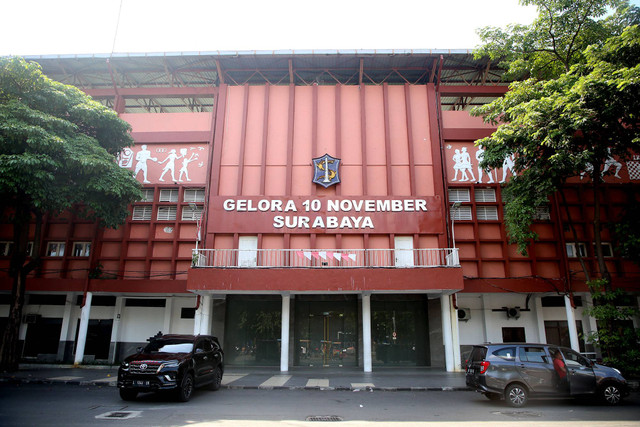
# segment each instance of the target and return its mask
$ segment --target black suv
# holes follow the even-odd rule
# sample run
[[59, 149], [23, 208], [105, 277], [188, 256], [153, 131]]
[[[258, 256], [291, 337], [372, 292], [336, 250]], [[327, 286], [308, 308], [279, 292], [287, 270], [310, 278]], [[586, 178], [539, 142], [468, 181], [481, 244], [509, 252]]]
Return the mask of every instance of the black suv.
[[122, 400], [134, 400], [139, 392], [162, 391], [173, 391], [176, 395], [177, 399], [184, 402], [189, 400], [195, 387], [209, 385], [212, 390], [220, 389], [224, 369], [222, 349], [216, 337], [205, 335], [164, 335], [158, 334], [148, 340], [149, 344], [139, 349], [137, 353], [126, 358], [119, 367], [117, 384]]
[[588, 395], [600, 397], [605, 404], [616, 405], [628, 394], [628, 384], [617, 369], [596, 364], [573, 350], [548, 344], [505, 343], [475, 345], [466, 363], [466, 384], [491, 400], [505, 399], [511, 407], [523, 407], [530, 396], [550, 397], [565, 396], [581, 396]]

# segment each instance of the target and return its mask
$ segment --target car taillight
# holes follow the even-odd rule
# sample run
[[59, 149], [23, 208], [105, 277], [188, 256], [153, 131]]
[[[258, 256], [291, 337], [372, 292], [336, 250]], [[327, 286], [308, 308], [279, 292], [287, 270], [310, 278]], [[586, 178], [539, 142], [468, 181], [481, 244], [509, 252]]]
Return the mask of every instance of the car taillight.
[[490, 365], [490, 362], [486, 361], [484, 361], [480, 363], [481, 368], [480, 373], [480, 374], [484, 374], [486, 372]]

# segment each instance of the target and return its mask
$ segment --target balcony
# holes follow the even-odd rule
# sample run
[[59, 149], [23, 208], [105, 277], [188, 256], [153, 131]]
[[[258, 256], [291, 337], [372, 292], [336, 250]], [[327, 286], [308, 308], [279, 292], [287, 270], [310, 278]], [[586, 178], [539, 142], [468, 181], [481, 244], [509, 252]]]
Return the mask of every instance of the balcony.
[[192, 268], [235, 268], [240, 269], [281, 268], [307, 268], [330, 269], [371, 268], [423, 268], [446, 267], [460, 267], [458, 252], [458, 248], [438, 248], [434, 249], [287, 249], [198, 249], [193, 251], [193, 259]]

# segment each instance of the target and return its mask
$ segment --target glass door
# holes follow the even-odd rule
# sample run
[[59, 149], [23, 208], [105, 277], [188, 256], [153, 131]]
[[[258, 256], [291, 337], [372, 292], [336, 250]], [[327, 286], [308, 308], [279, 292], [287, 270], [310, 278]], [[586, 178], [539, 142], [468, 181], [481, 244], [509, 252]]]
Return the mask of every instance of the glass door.
[[299, 366], [328, 367], [357, 366], [357, 298], [339, 297], [333, 300], [329, 297], [304, 297], [295, 301], [295, 364]]

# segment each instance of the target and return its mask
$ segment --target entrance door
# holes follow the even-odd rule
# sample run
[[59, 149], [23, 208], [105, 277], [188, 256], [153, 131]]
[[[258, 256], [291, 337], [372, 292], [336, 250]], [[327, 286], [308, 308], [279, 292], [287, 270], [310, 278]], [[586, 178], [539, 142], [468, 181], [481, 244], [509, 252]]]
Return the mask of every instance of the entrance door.
[[336, 297], [326, 296], [324, 297], [308, 297], [296, 298], [295, 305], [295, 364], [299, 366], [328, 367], [357, 366], [357, 298], [353, 296], [344, 296]]
[[413, 240], [413, 236], [396, 236], [394, 240], [395, 242], [395, 267], [414, 267]]

